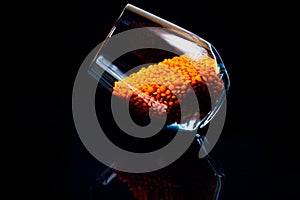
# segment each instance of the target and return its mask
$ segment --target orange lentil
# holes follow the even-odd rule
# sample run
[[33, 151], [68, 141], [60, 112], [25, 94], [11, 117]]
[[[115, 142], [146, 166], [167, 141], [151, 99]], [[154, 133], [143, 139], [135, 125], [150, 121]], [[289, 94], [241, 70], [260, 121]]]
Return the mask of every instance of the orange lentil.
[[196, 75], [198, 76], [195, 76], [196, 81], [201, 81], [200, 75]]
[[150, 86], [151, 87], [147, 87], [149, 88], [147, 89], [149, 93], [153, 93], [154, 92], [154, 88]]
[[165, 92], [167, 88], [165, 88], [167, 87], [163, 85], [159, 87], [159, 89], [163, 94]]
[[[129, 100], [129, 108], [133, 110], [138, 116], [147, 116], [149, 109], [155, 112], [150, 112], [157, 117], [162, 113], [159, 110], [163, 107], [154, 106], [152, 105], [162, 104], [166, 107], [162, 111], [168, 113], [167, 123], [169, 124], [180, 121], [179, 116], [181, 112], [179, 105], [179, 98], [186, 98], [193, 88], [200, 102], [201, 111], [203, 111], [203, 117], [211, 108], [203, 109], [204, 105], [202, 102], [206, 102], [205, 98], [209, 98], [208, 93], [207, 86], [212, 87], [213, 91], [211, 95], [212, 100], [217, 100], [221, 92], [224, 83], [220, 80], [218, 68], [216, 61], [211, 57], [203, 55], [195, 61], [186, 55], [176, 56], [171, 59], [165, 59], [157, 64], [153, 64], [143, 68], [137, 72], [132, 74], [120, 81], [116, 81], [113, 90], [113, 94], [117, 96], [121, 99]], [[187, 87], [187, 83], [191, 85], [191, 87]]]

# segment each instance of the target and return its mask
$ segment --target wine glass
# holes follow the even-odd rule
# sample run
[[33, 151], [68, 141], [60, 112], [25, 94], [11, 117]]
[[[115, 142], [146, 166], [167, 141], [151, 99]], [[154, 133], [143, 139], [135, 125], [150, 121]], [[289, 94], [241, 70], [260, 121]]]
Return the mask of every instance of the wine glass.
[[[175, 193], [183, 199], [218, 199], [224, 174], [222, 170], [208, 154], [206, 145], [210, 142], [206, 136], [207, 126], [226, 101], [226, 97], [230, 84], [229, 76], [221, 57], [213, 45], [197, 35], [170, 22], [128, 3], [103, 43], [99, 46], [97, 53], [89, 67], [88, 73], [98, 81], [100, 90], [106, 89], [112, 95], [114, 103], [111, 109], [116, 109], [112, 114], [115, 120], [121, 124], [123, 120], [123, 126], [127, 131], [140, 130], [134, 137], [146, 138], [159, 131], [164, 133], [175, 132], [179, 130], [192, 133], [194, 138], [193, 144], [196, 143], [197, 148], [191, 147], [180, 161], [176, 161], [176, 166], [173, 165], [157, 172], [135, 174], [119, 171], [109, 168], [103, 172], [97, 180], [105, 189], [117, 177], [125, 182], [130, 186], [135, 198], [142, 199], [157, 199], [161, 198], [168, 199], [177, 199], [171, 194]], [[177, 192], [174, 188], [182, 181], [186, 184], [185, 180], [169, 180], [175, 169], [185, 170], [185, 164], [190, 162], [192, 157], [198, 159], [196, 153], [200, 146], [207, 156], [197, 167], [196, 171], [207, 169], [212, 176], [205, 178], [207, 182], [213, 180], [211, 189], [204, 188], [210, 192], [196, 192], [192, 190]], [[156, 192], [149, 192], [151, 189], [141, 189], [142, 181], [133, 184], [135, 178], [145, 182], [145, 178], [152, 181], [152, 186], [159, 183], [154, 181], [156, 176], [161, 182], [165, 182], [160, 179], [168, 179], [165, 184], [171, 183], [170, 187], [175, 187], [167, 193]], [[193, 167], [189, 166], [186, 170], [193, 171]], [[164, 186], [160, 186], [160, 190], [164, 190]], [[123, 139], [120, 143], [127, 143]], [[206, 175], [200, 173], [202, 177]]]

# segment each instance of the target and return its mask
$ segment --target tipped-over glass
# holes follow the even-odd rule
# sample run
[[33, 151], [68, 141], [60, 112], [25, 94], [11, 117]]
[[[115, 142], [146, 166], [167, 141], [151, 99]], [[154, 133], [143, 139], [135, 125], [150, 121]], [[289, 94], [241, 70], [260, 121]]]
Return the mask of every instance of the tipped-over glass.
[[[197, 154], [200, 145], [205, 152], [205, 144], [210, 141], [205, 140], [206, 126], [212, 119], [226, 100], [226, 94], [229, 88], [229, 76], [222, 60], [214, 46], [197, 35], [178, 26], [132, 5], [128, 4], [123, 11], [105, 40], [100, 46], [96, 56], [91, 64], [88, 72], [98, 81], [101, 89], [106, 88], [112, 95], [112, 109], [119, 109], [115, 112], [124, 114], [113, 115], [116, 121], [125, 121], [125, 129], [130, 132], [130, 127], [136, 130], [140, 127], [169, 132], [180, 130], [194, 133], [196, 149], [191, 147], [180, 160], [157, 172], [152, 172], [141, 174], [134, 174], [109, 170], [104, 171], [97, 180], [102, 186], [101, 193], [105, 193], [105, 188], [109, 188], [109, 183], [117, 177], [128, 185], [133, 192], [135, 199], [218, 199], [221, 186], [223, 173], [209, 156], [199, 161]], [[185, 176], [189, 177], [189, 171], [194, 171], [193, 166], [189, 165], [194, 159], [201, 164], [195, 164], [195, 171], [201, 171], [198, 178], [187, 184], [188, 180], [180, 178], [172, 178], [176, 170], [187, 171]], [[156, 182], [155, 177], [166, 184], [155, 189]], [[140, 138], [150, 137], [147, 132], [140, 131]], [[137, 179], [144, 179], [143, 183], [132, 183]], [[212, 187], [204, 187], [203, 183], [210, 183]], [[152, 180], [146, 188], [146, 180]], [[201, 192], [194, 192], [202, 186]], [[185, 177], [184, 173], [177, 177]]]

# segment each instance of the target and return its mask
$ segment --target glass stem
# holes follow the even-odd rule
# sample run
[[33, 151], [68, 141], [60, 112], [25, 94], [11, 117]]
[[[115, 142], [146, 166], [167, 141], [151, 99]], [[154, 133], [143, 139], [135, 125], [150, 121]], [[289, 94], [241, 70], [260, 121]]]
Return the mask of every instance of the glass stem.
[[207, 158], [208, 163], [217, 179], [216, 191], [215, 193], [214, 200], [218, 200], [219, 198], [220, 193], [222, 188], [225, 175], [223, 171], [223, 170], [220, 165], [216, 163], [214, 159], [207, 153], [206, 146], [208, 143], [206, 137], [198, 133], [199, 134], [196, 134], [197, 141], [199, 144], [200, 148], [202, 148], [206, 155], [206, 160]]

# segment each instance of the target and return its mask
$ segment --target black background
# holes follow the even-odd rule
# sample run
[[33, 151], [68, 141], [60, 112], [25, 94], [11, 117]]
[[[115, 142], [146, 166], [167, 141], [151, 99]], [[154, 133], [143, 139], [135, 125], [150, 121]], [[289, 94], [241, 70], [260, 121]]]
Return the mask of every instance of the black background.
[[[298, 174], [297, 159], [297, 140], [292, 138], [299, 133], [297, 123], [299, 123], [299, 102], [295, 95], [298, 93], [297, 72], [298, 64], [296, 52], [289, 49], [292, 45], [297, 47], [297, 41], [291, 36], [296, 35], [293, 23], [296, 15], [291, 6], [284, 4], [262, 6], [260, 2], [250, 1], [242, 1], [235, 3], [227, 1], [218, 2], [214, 1], [128, 1], [131, 3], [193, 32], [210, 42], [218, 49], [229, 72], [232, 83], [228, 97], [228, 109], [226, 123], [221, 138], [211, 153], [225, 166], [226, 180], [221, 197], [222, 200], [247, 199], [297, 199]], [[18, 9], [13, 5], [13, 14], [20, 14], [9, 23], [14, 34], [14, 48], [8, 53], [12, 55], [11, 63], [16, 63], [11, 72], [15, 75], [12, 81], [16, 87], [13, 95], [14, 127], [18, 129], [17, 135], [13, 134], [13, 144], [18, 147], [15, 154], [10, 155], [12, 173], [9, 173], [11, 182], [6, 184], [12, 191], [10, 195], [28, 197], [32, 199], [66, 199], [79, 200], [88, 199], [88, 189], [104, 166], [89, 154], [80, 141], [75, 129], [72, 116], [71, 103], [72, 88], [77, 71], [87, 54], [105, 38], [127, 1], [96, 1], [89, 0], [67, 3], [51, 2], [18, 4]]]

